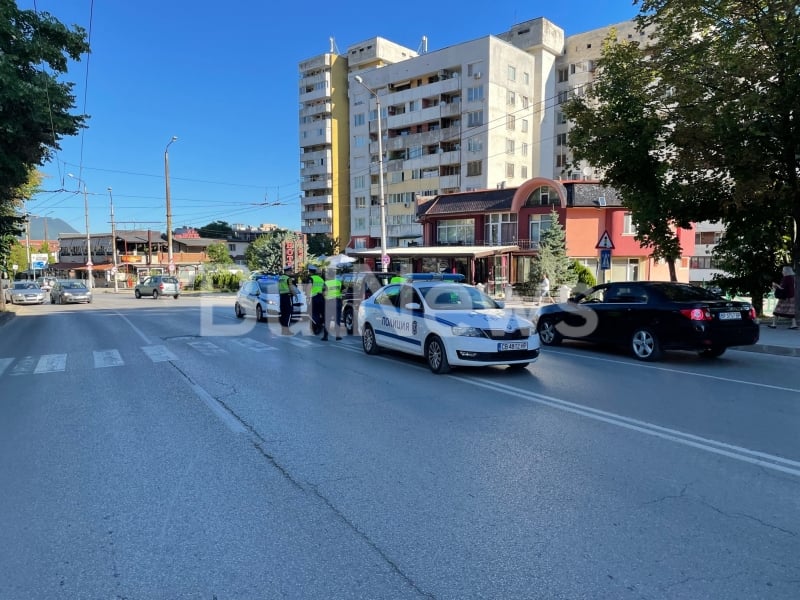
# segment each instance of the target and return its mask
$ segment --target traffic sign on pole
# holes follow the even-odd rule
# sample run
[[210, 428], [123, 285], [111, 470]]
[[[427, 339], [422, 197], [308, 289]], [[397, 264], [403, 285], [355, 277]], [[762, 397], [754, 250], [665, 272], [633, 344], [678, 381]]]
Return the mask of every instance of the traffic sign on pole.
[[595, 248], [598, 249], [606, 249], [611, 250], [615, 248], [615, 247], [611, 239], [607, 230], [606, 229], [601, 236]]

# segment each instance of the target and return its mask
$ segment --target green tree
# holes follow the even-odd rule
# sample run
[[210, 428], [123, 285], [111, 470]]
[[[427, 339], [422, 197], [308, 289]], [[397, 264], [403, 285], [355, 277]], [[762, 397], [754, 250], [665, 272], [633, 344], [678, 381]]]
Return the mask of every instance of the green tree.
[[48, 13], [19, 9], [13, 0], [0, 0], [0, 112], [3, 124], [3, 133], [0, 137], [0, 205], [4, 205], [17, 199], [18, 190], [28, 182], [30, 169], [45, 162], [54, 150], [60, 150], [60, 142], [64, 136], [75, 135], [85, 125], [86, 115], [71, 115], [76, 100], [72, 92], [74, 84], [60, 80], [60, 76], [67, 72], [69, 59], [76, 61], [89, 49], [85, 30], [78, 26], [66, 27]]
[[228, 251], [226, 244], [222, 242], [216, 242], [211, 244], [207, 247], [206, 252], [210, 262], [216, 264], [230, 264], [234, 262]]
[[539, 243], [539, 258], [533, 273], [536, 282], [541, 281], [543, 274], [547, 274], [551, 284], [551, 289], [555, 289], [562, 285], [573, 286], [577, 280], [577, 275], [572, 268], [572, 260], [567, 256], [566, 239], [565, 231], [559, 220], [557, 211], [553, 209], [550, 214], [551, 225], [542, 232]]
[[577, 260], [573, 260], [570, 268], [575, 273], [576, 281], [576, 287], [584, 289], [598, 285], [595, 277], [591, 270]]
[[645, 247], [650, 248], [654, 258], [664, 259], [669, 265], [670, 279], [677, 280], [675, 261], [681, 257], [680, 241], [677, 235], [677, 228], [689, 228], [694, 214], [683, 200], [692, 195], [674, 174], [669, 160], [670, 126], [662, 88], [656, 84], [660, 75], [637, 43], [618, 39], [613, 29], [604, 42], [595, 80], [585, 94], [576, 96], [564, 106], [564, 114], [575, 123], [570, 131], [569, 144], [577, 161], [585, 160], [603, 170], [602, 183], [618, 189], [624, 206], [629, 209], [636, 229], [636, 239]]
[[260, 236], [249, 245], [245, 253], [245, 258], [249, 269], [263, 271], [273, 273], [279, 273], [282, 268], [283, 255], [282, 242], [293, 235], [289, 230], [277, 229]]
[[232, 235], [233, 229], [226, 221], [215, 221], [197, 229], [200, 237], [225, 239]]
[[[716, 205], [726, 227], [732, 227], [736, 234], [730, 238], [751, 240], [751, 232], [742, 231], [743, 220], [759, 225], [763, 212], [770, 211], [775, 226], [768, 229], [776, 240], [769, 244], [746, 244], [734, 264], [754, 270], [745, 277], [755, 285], [761, 272], [769, 270], [782, 250], [776, 242], [784, 243], [797, 272], [800, 262], [800, 236], [795, 234], [800, 221], [800, 13], [794, 0], [698, 0], [691, 2], [675, 0], [641, 0], [639, 26], [652, 28], [656, 37], [651, 60], [660, 73], [662, 87], [670, 92], [674, 164], [682, 176], [717, 192]], [[730, 258], [738, 250], [732, 245], [725, 253]], [[764, 253], [749, 257], [743, 255], [754, 250]]]
[[323, 255], [328, 256], [332, 256], [340, 253], [341, 249], [339, 238], [332, 238], [326, 234], [312, 234], [308, 236], [307, 242], [309, 255], [314, 256], [319, 256]]

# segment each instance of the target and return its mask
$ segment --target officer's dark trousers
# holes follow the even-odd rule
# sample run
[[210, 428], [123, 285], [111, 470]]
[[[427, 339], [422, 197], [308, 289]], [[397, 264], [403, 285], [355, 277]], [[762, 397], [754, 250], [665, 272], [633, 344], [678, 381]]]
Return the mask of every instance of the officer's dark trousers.
[[280, 294], [279, 315], [279, 322], [282, 327], [287, 327], [290, 325], [293, 307], [292, 304], [292, 294]]

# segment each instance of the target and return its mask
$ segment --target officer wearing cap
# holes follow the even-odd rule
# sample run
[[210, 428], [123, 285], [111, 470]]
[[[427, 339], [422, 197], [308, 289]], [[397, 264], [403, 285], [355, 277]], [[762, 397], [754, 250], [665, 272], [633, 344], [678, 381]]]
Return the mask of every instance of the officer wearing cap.
[[292, 335], [289, 325], [290, 325], [293, 308], [293, 297], [298, 294], [298, 290], [290, 276], [292, 270], [292, 266], [286, 265], [283, 270], [283, 274], [279, 276], [278, 280], [279, 302], [279, 319], [281, 327], [281, 335]]
[[312, 333], [316, 335], [323, 329], [325, 317], [325, 300], [324, 296], [325, 284], [324, 280], [318, 273], [318, 268], [313, 264], [308, 266], [311, 283], [309, 291], [310, 303], [310, 318]]

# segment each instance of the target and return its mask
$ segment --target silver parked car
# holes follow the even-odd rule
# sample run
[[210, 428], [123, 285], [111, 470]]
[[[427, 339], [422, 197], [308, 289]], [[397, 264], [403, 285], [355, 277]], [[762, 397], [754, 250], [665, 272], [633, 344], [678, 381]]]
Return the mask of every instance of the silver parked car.
[[163, 295], [170, 295], [177, 299], [180, 294], [180, 285], [179, 281], [175, 276], [163, 275], [156, 275], [148, 277], [142, 282], [136, 285], [134, 289], [135, 297], [138, 299], [144, 296], [151, 296], [156, 299]]
[[6, 291], [7, 298], [13, 304], [43, 304], [46, 297], [45, 293], [38, 284], [32, 281], [16, 281], [11, 288]]
[[82, 302], [87, 303], [92, 303], [92, 293], [83, 280], [57, 280], [50, 290], [50, 299], [52, 304], [62, 304]]
[[[278, 292], [278, 276], [260, 276], [256, 279], [245, 281], [237, 294], [234, 309], [236, 317], [241, 318], [247, 315], [254, 315], [259, 322], [270, 317], [278, 317], [280, 313], [280, 296]], [[293, 310], [291, 319], [293, 322], [302, 320], [308, 317], [305, 293], [298, 289], [298, 294], [293, 297]]]

